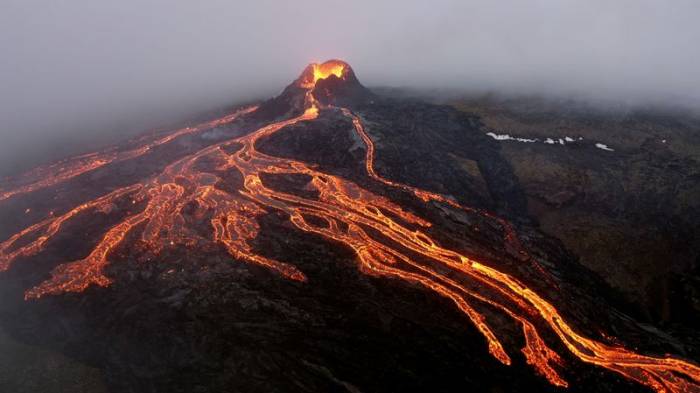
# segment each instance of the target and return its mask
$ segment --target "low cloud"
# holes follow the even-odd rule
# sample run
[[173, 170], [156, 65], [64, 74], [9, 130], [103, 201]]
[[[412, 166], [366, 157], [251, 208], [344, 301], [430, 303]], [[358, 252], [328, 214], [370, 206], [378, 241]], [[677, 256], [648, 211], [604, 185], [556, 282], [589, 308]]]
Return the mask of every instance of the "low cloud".
[[613, 100], [632, 103], [696, 106], [700, 99], [700, 24], [700, 2], [693, 0], [658, 1], [635, 0], [433, 1], [258, 1], [252, 2], [222, 1], [193, 2], [182, 0], [99, 2], [84, 0], [4, 0], [0, 17], [0, 119], [0, 167], [10, 168], [24, 156], [66, 150], [86, 139], [100, 143], [126, 133], [238, 101], [275, 94], [299, 73], [308, 62], [337, 57], [347, 60], [366, 85], [401, 86], [500, 91], [506, 93], [565, 95], [592, 100]]

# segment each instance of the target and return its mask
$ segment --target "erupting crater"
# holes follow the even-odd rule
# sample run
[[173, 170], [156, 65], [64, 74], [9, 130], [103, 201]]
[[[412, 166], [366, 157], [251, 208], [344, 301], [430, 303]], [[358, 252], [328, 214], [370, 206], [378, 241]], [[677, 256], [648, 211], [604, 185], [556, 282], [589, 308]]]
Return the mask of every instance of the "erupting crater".
[[[169, 136], [147, 140], [131, 150], [107, 150], [32, 171], [0, 191], [0, 203], [89, 174], [102, 167], [148, 155], [153, 150], [184, 137], [240, 120], [263, 123], [251, 132], [221, 140], [170, 162], [161, 172], [128, 186], [114, 188], [100, 197], [70, 207], [56, 206], [56, 212], [14, 233], [0, 244], [0, 273], [20, 262], [31, 263], [44, 252], [66, 225], [82, 214], [103, 214], [113, 206], [134, 205], [125, 218], [104, 231], [90, 252], [76, 261], [66, 261], [55, 268], [43, 283], [26, 290], [26, 301], [85, 290], [88, 286], [110, 286], [114, 280], [105, 273], [105, 267], [120, 261], [111, 254], [124, 240], [136, 238], [155, 256], [168, 247], [186, 247], [193, 251], [211, 244], [221, 245], [231, 257], [231, 262], [261, 265], [288, 279], [312, 285], [298, 267], [260, 255], [250, 243], [260, 232], [259, 216], [270, 211], [282, 212], [297, 230], [316, 234], [354, 251], [359, 270], [369, 275], [403, 280], [451, 300], [484, 337], [487, 351], [503, 365], [511, 365], [514, 349], [505, 347], [499, 337], [499, 328], [480, 311], [487, 306], [519, 325], [524, 344], [520, 351], [526, 362], [540, 375], [552, 384], [564, 388], [571, 383], [564, 375], [568, 364], [554, 348], [565, 348], [576, 360], [605, 368], [660, 392], [700, 392], [700, 366], [674, 356], [653, 356], [584, 336], [556, 307], [526, 283], [490, 265], [439, 243], [427, 230], [435, 224], [381, 194], [366, 189], [347, 179], [324, 172], [306, 162], [264, 154], [256, 149], [256, 142], [287, 127], [317, 119], [321, 110], [333, 110], [350, 120], [355, 134], [364, 146], [364, 171], [376, 185], [446, 209], [479, 214], [504, 229], [503, 246], [528, 255], [511, 223], [494, 215], [462, 205], [442, 195], [385, 178], [375, 169], [376, 148], [355, 105], [370, 102], [375, 96], [360, 84], [350, 66], [340, 59], [309, 65], [299, 78], [279, 96], [257, 107], [244, 108], [220, 119], [174, 132]], [[302, 196], [269, 188], [260, 178], [266, 174], [305, 175], [314, 194]], [[243, 181], [239, 189], [226, 188], [225, 173], [239, 173]], [[548, 273], [533, 257], [523, 258], [546, 277]], [[542, 338], [544, 333], [560, 340], [556, 347]]]
[[348, 64], [340, 60], [330, 60], [320, 64], [316, 63], [310, 64], [301, 75], [299, 82], [301, 87], [307, 89], [313, 89], [319, 80], [328, 78], [332, 75], [340, 79], [344, 79], [348, 74], [352, 73], [352, 70]]

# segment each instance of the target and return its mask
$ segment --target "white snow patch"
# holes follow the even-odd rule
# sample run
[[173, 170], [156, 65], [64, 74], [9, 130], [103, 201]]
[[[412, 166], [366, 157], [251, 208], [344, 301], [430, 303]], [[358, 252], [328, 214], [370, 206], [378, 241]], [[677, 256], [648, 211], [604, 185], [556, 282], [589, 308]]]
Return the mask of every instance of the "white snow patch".
[[[514, 141], [530, 143], [539, 142], [546, 144], [553, 145], [559, 145], [563, 146], [569, 143], [573, 143], [584, 140], [584, 138], [580, 136], [578, 137], [572, 137], [566, 136], [563, 138], [554, 138], [548, 137], [543, 140], [535, 138], [534, 139], [528, 138], [514, 137], [507, 134], [497, 134], [489, 131], [486, 135], [487, 135], [498, 141]], [[595, 143], [595, 147], [607, 151], [616, 151], [605, 144], [601, 143]], [[666, 143], [666, 139], [664, 139], [660, 142]]]
[[537, 139], [531, 139], [525, 138], [513, 137], [507, 134], [496, 134], [492, 132], [489, 132], [485, 135], [491, 136], [493, 139], [501, 141], [504, 140], [511, 140], [521, 142], [530, 143], [537, 142]]
[[661, 142], [665, 144], [667, 141], [666, 139], [663, 139]]

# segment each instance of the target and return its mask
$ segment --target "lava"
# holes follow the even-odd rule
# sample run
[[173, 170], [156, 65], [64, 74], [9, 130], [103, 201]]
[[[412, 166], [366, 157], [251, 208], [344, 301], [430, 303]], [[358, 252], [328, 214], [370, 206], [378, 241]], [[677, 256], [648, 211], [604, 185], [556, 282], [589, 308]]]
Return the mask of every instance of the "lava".
[[[311, 92], [317, 81], [334, 75], [341, 79], [349, 67], [342, 61], [310, 65], [312, 71], [304, 80], [306, 110], [299, 116], [268, 124], [249, 134], [214, 144], [170, 164], [158, 175], [141, 183], [118, 189], [102, 197], [80, 205], [59, 216], [52, 216], [19, 232], [0, 244], [0, 271], [5, 271], [19, 259], [39, 254], [68, 221], [83, 213], [99, 214], [110, 205], [130, 200], [135, 207], [144, 206], [107, 230], [98, 243], [85, 258], [59, 265], [48, 280], [25, 292], [27, 300], [69, 292], [79, 292], [92, 285], [107, 286], [113, 281], [103, 272], [114, 250], [132, 233], [138, 233], [145, 249], [156, 254], [166, 247], [181, 245], [193, 248], [217, 243], [237, 260], [266, 267], [289, 279], [305, 282], [307, 277], [294, 266], [258, 255], [249, 242], [257, 237], [260, 227], [256, 218], [272, 209], [286, 213], [294, 226], [300, 230], [317, 234], [348, 247], [355, 252], [359, 269], [366, 274], [399, 279], [427, 288], [452, 301], [485, 338], [489, 353], [506, 366], [512, 363], [511, 356], [484, 315], [477, 310], [479, 306], [487, 305], [511, 318], [521, 326], [525, 344], [521, 351], [529, 365], [552, 384], [561, 387], [570, 385], [561, 372], [567, 367], [561, 356], [545, 342], [538, 327], [544, 326], [559, 339], [572, 355], [584, 362], [606, 368], [660, 392], [700, 392], [700, 367], [688, 361], [669, 356], [659, 357], [640, 354], [619, 345], [610, 345], [585, 337], [566, 321], [554, 306], [518, 279], [441, 245], [424, 232], [430, 222], [407, 211], [386, 197], [375, 194], [346, 179], [321, 172], [304, 162], [267, 155], [256, 150], [256, 142], [288, 126], [316, 119], [322, 108]], [[231, 121], [232, 116], [190, 129], [179, 130], [168, 136], [123, 153], [97, 153], [39, 170], [31, 176], [38, 178], [16, 188], [2, 191], [0, 200], [54, 185], [111, 162], [137, 157], [155, 146], [169, 142], [180, 135]], [[347, 108], [336, 108], [353, 121], [355, 130], [366, 146], [365, 169], [370, 178], [385, 185], [403, 190], [424, 201], [433, 201], [454, 208], [487, 215], [505, 228], [504, 244], [528, 256], [509, 222], [487, 213], [474, 210], [445, 197], [382, 177], [374, 169], [375, 147], [359, 116]], [[310, 177], [310, 186], [319, 193], [317, 198], [308, 198], [270, 189], [261, 179], [261, 174], [302, 174]], [[226, 191], [218, 185], [224, 182], [221, 175], [230, 171], [239, 171], [243, 179], [243, 188], [237, 191]], [[197, 164], [204, 160], [215, 165], [215, 170], [204, 170]], [[198, 222], [208, 222], [209, 230], [206, 235], [196, 228]], [[251, 112], [255, 108], [245, 108], [232, 117]], [[541, 272], [546, 273], [532, 258], [528, 258]]]
[[176, 130], [163, 137], [154, 140], [133, 149], [121, 152], [108, 151], [91, 153], [62, 161], [52, 165], [37, 168], [21, 176], [13, 182], [22, 184], [12, 189], [0, 189], [0, 201], [19, 195], [36, 191], [40, 189], [53, 186], [102, 167], [111, 163], [129, 160], [144, 155], [154, 148], [168, 143], [184, 135], [193, 133], [212, 128], [229, 123], [244, 114], [254, 111], [258, 107], [254, 106], [240, 109], [229, 115], [197, 125]]
[[301, 87], [310, 90], [314, 87], [319, 80], [328, 78], [332, 75], [342, 79], [348, 69], [347, 63], [339, 60], [331, 60], [320, 64], [317, 63], [313, 63], [308, 66], [306, 71], [303, 73], [302, 78]]
[[329, 61], [321, 64], [314, 64], [313, 69], [314, 83], [321, 79], [326, 79], [331, 75], [335, 75], [336, 77], [341, 78], [346, 68], [344, 62], [336, 61]]

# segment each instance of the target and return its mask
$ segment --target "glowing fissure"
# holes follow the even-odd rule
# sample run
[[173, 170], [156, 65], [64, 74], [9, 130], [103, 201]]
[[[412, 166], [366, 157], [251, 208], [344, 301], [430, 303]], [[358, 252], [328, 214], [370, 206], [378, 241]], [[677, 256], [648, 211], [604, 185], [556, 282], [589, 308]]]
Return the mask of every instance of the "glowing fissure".
[[[135, 203], [146, 204], [141, 212], [129, 216], [109, 229], [88, 256], [81, 260], [60, 265], [51, 273], [51, 278], [26, 292], [27, 299], [67, 292], [79, 292], [91, 285], [107, 286], [112, 280], [103, 274], [111, 252], [136, 228], [141, 228], [140, 239], [150, 252], [157, 253], [164, 247], [176, 245], [196, 246], [213, 242], [220, 244], [236, 259], [263, 266], [293, 280], [306, 281], [305, 275], [294, 266], [258, 255], [249, 243], [260, 232], [257, 217], [272, 209], [287, 213], [296, 227], [348, 246], [356, 253], [360, 271], [370, 275], [396, 278], [423, 286], [451, 300], [485, 337], [490, 354], [505, 365], [511, 364], [511, 359], [486, 318], [473, 305], [487, 304], [519, 322], [526, 344], [521, 350], [528, 364], [553, 385], [565, 387], [569, 384], [559, 372], [566, 366], [560, 356], [543, 341], [535, 325], [547, 326], [574, 356], [583, 361], [609, 369], [660, 392], [700, 392], [700, 368], [690, 362], [675, 358], [645, 356], [619, 346], [608, 345], [582, 336], [566, 323], [555, 307], [513, 277], [439, 245], [424, 232], [407, 228], [406, 223], [419, 228], [431, 227], [431, 223], [405, 210], [385, 197], [374, 194], [345, 179], [317, 171], [303, 162], [266, 155], [254, 149], [257, 141], [295, 123], [317, 119], [320, 105], [310, 92], [316, 82], [331, 75], [341, 77], [346, 70], [343, 62], [328, 65], [314, 65], [313, 81], [306, 83], [306, 110], [300, 116], [267, 125], [250, 134], [210, 146], [171, 164], [158, 176], [143, 183], [119, 189], [105, 196], [83, 204], [58, 217], [51, 217], [19, 232], [0, 244], [0, 271], [7, 270], [17, 258], [37, 255], [66, 222], [82, 212], [100, 209], [128, 197]], [[371, 178], [386, 185], [407, 191], [424, 201], [435, 201], [459, 209], [487, 215], [504, 227], [506, 245], [527, 256], [511, 225], [498, 217], [463, 206], [443, 196], [383, 178], [374, 171], [375, 148], [359, 117], [346, 108], [339, 109], [352, 120], [356, 131], [366, 145], [365, 169]], [[316, 200], [266, 188], [259, 175], [263, 174], [302, 174], [310, 176], [310, 185], [320, 194]], [[217, 174], [236, 169], [243, 175], [243, 190], [231, 193], [215, 187], [222, 179], [214, 173], [200, 171], [195, 165], [202, 157], [215, 162]], [[15, 195], [55, 184], [65, 180], [60, 173], [85, 173], [93, 168], [99, 154], [82, 159], [93, 163], [71, 172], [62, 169], [46, 169], [45, 177], [33, 183], [36, 187], [4, 191], [3, 195]], [[371, 228], [400, 247], [391, 247], [372, 237], [362, 228]], [[211, 229], [209, 238], [192, 229], [197, 222], [209, 222]], [[150, 144], [129, 153], [133, 158], [150, 149]], [[318, 226], [309, 222], [309, 216], [319, 219], [327, 225]], [[227, 154], [226, 146], [241, 145], [239, 150]], [[533, 258], [528, 259], [547, 277], [546, 273]], [[58, 179], [51, 179], [51, 171], [59, 171]], [[186, 205], [195, 208], [183, 214]], [[397, 219], [386, 216], [383, 211], [392, 213]], [[237, 115], [253, 111], [247, 108]]]

